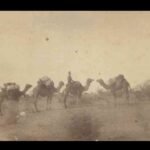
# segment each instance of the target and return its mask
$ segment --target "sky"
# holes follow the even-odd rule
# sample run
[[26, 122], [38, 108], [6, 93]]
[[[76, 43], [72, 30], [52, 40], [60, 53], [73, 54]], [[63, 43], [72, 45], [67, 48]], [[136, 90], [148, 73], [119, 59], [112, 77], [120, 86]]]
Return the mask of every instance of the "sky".
[[[31, 83], [34, 87], [38, 79], [43, 76], [49, 76], [54, 81], [56, 86], [62, 79], [65, 83], [67, 79], [67, 72], [71, 70], [73, 79], [80, 81], [84, 85], [87, 78], [93, 78], [95, 79], [102, 78], [106, 81], [110, 78], [122, 73], [133, 87], [141, 83], [150, 78], [150, 70], [149, 72], [150, 64], [150, 12], [142, 11], [97, 11], [15, 11], [1, 11], [0, 16], [0, 85], [6, 82], [12, 81], [18, 83], [23, 88], [26, 83]], [[98, 83], [93, 82], [89, 90], [90, 91], [94, 91], [101, 87]]]

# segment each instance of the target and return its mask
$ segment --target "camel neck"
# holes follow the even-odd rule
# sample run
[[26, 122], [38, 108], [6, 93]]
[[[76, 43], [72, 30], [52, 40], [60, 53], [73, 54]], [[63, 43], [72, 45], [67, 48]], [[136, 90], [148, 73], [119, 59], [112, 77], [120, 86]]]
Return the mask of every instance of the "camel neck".
[[22, 92], [24, 95], [28, 90], [29, 88], [25, 87]]
[[59, 84], [57, 88], [55, 88], [56, 92], [59, 92], [61, 88], [61, 86]]
[[90, 83], [88, 81], [84, 87], [84, 91], [87, 91], [89, 89]]
[[109, 87], [103, 80], [102, 82], [101, 80], [100, 85], [106, 89], [109, 89]]

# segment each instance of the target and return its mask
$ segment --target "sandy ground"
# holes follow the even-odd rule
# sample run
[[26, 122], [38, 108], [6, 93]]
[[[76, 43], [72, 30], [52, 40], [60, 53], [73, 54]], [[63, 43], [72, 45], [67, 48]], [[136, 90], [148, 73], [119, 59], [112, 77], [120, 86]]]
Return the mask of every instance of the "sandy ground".
[[107, 102], [101, 100], [89, 103], [82, 102], [78, 105], [72, 104], [70, 99], [70, 107], [65, 110], [63, 104], [56, 99], [54, 99], [50, 110], [46, 111], [46, 99], [41, 99], [38, 104], [41, 111], [42, 112], [34, 113], [28, 111], [33, 109], [30, 100], [29, 102], [22, 100], [19, 105], [20, 111], [25, 111], [27, 115], [22, 116], [18, 119], [15, 118], [16, 111], [15, 107], [17, 103], [8, 101], [3, 103], [3, 112], [6, 114], [2, 117], [0, 117], [0, 140], [3, 141], [11, 140], [12, 141], [50, 141], [79, 141], [90, 140], [94, 141], [117, 140], [123, 140], [127, 141], [134, 140], [150, 140], [150, 102], [146, 101], [144, 102], [140, 102], [131, 100], [129, 104], [122, 100], [119, 101], [115, 107], [113, 101]]

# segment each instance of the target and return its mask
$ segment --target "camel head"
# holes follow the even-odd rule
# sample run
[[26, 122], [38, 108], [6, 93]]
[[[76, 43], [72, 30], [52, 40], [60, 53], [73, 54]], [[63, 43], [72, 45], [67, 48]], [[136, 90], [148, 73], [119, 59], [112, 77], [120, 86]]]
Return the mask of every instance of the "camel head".
[[26, 84], [24, 90], [22, 91], [24, 94], [33, 86], [30, 84]]
[[84, 87], [84, 91], [87, 91], [88, 90], [90, 85], [94, 80], [95, 79], [88, 78], [86, 81], [86, 85]]
[[64, 86], [64, 82], [62, 81], [60, 81], [59, 84], [60, 87]]
[[29, 89], [33, 86], [30, 84], [26, 84], [25, 87], [27, 89]]
[[64, 82], [62, 81], [60, 81], [57, 88], [55, 88], [55, 92], [59, 92], [62, 87], [64, 86]]
[[103, 80], [101, 79], [97, 79], [96, 81], [101, 84], [103, 84]]
[[95, 79], [88, 78], [86, 82], [87, 84], [91, 84], [94, 80]]

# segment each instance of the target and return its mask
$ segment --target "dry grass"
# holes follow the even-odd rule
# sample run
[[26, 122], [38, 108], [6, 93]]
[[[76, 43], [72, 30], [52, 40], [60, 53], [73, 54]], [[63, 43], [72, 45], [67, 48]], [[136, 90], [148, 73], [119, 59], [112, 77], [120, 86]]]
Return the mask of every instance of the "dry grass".
[[150, 101], [146, 101], [142, 102], [135, 100], [133, 96], [129, 104], [123, 99], [119, 99], [116, 106], [114, 106], [114, 101], [111, 97], [107, 97], [109, 103], [106, 102], [104, 98], [103, 101], [98, 95], [94, 94], [85, 94], [82, 99], [79, 105], [75, 106], [71, 97], [69, 101], [70, 105], [69, 109], [64, 109], [64, 104], [55, 97], [52, 103], [51, 110], [46, 111], [46, 99], [41, 99], [38, 103], [41, 112], [37, 113], [32, 113], [28, 110], [32, 109], [30, 101], [32, 101], [31, 98], [28, 102], [22, 99], [19, 105], [20, 111], [26, 111], [26, 115], [21, 117], [16, 121], [16, 110], [14, 109], [16, 105], [15, 103], [7, 102], [3, 103], [3, 111], [5, 112], [5, 116], [0, 118], [0, 140], [16, 140], [20, 141], [25, 140], [31, 141], [34, 140], [39, 141], [43, 140], [48, 141], [57, 141], [62, 140], [71, 141], [78, 140], [76, 141], [93, 140], [150, 140]]

